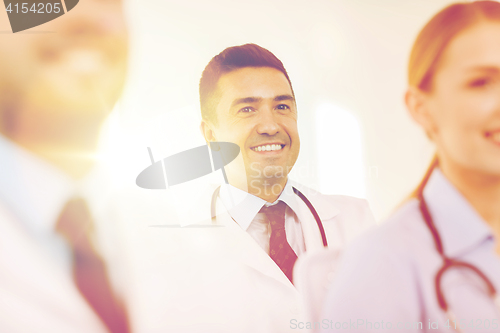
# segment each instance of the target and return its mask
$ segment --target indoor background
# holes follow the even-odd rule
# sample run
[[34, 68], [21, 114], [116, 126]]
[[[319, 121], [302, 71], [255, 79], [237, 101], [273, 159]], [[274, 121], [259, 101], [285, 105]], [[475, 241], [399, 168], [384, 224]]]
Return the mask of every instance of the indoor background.
[[201, 119], [198, 100], [198, 84], [202, 71], [211, 58], [227, 47], [247, 43], [255, 43], [267, 48], [281, 59], [289, 73], [297, 99], [301, 145], [300, 155], [291, 178], [328, 194], [345, 194], [367, 198], [377, 219], [384, 219], [417, 185], [431, 159], [433, 148], [423, 133], [409, 117], [403, 98], [406, 87], [406, 68], [411, 46], [420, 28], [440, 9], [453, 1], [445, 0], [338, 0], [306, 1], [256, 0], [243, 2], [230, 0], [193, 1], [130, 0], [126, 2], [131, 38], [130, 68], [127, 86], [123, 97], [110, 118], [103, 136], [102, 157], [112, 171], [115, 188], [134, 187], [136, 175], [151, 163], [146, 147], [151, 147], [154, 155], [158, 159], [205, 144], [198, 127]]

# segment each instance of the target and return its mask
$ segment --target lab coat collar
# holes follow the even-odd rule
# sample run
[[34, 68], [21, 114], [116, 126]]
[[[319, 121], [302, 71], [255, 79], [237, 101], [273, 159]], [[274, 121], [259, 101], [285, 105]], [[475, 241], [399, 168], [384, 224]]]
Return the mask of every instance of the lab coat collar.
[[433, 172], [426, 185], [423, 194], [437, 229], [442, 240], [444, 253], [448, 256], [453, 257], [463, 255], [474, 248], [487, 239], [493, 238], [492, 230], [464, 197], [449, 181], [442, 173], [438, 167]]
[[[222, 184], [220, 192], [220, 197], [232, 218], [240, 225], [243, 230], [247, 230], [253, 220], [257, 214], [264, 205], [269, 205], [266, 201], [254, 195], [248, 193], [229, 184]], [[303, 210], [302, 201], [293, 191], [293, 187], [298, 189], [309, 199], [316, 210], [322, 221], [332, 218], [339, 213], [339, 209], [326, 200], [323, 195], [309, 188], [303, 186], [289, 179], [288, 179], [284, 189], [277, 200], [274, 204], [281, 200], [286, 203], [291, 210], [300, 217]]]
[[279, 201], [282, 201], [287, 204], [289, 208], [296, 212], [298, 208], [294, 192], [288, 179], [284, 188], [277, 200], [273, 203], [269, 203], [262, 199], [254, 195], [237, 188], [231, 185], [227, 184], [222, 185], [220, 193], [220, 197], [230, 215], [238, 224], [242, 229], [246, 231], [257, 214], [263, 206], [270, 206], [275, 204]]
[[[319, 227], [311, 211], [305, 202], [302, 201], [298, 196], [294, 194], [294, 198], [298, 207], [295, 211], [297, 215], [298, 219], [301, 223], [306, 250], [308, 252], [322, 250], [324, 247]], [[341, 211], [336, 206], [332, 205], [332, 201], [327, 200], [328, 196], [323, 195], [316, 191], [296, 183], [293, 183], [293, 187], [297, 189], [309, 200], [319, 216], [322, 223], [335, 217]]]
[[[338, 215], [340, 211], [339, 207], [333, 205], [330, 196], [324, 195], [319, 192], [307, 187], [300, 184], [294, 181], [290, 180], [289, 183], [292, 187], [294, 187], [303, 193], [305, 197], [309, 200], [317, 212], [321, 220], [324, 221], [331, 219]], [[303, 202], [298, 196], [294, 194], [294, 199], [298, 202]]]

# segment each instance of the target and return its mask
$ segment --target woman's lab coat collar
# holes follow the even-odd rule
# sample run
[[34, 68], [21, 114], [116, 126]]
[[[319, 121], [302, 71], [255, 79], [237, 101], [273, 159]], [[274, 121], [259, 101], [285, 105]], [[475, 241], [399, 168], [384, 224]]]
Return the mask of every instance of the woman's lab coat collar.
[[445, 254], [451, 257], [457, 257], [466, 253], [487, 239], [492, 239], [493, 235], [492, 231], [488, 225], [465, 198], [449, 181], [443, 174], [439, 168], [435, 168], [424, 190], [423, 194], [443, 243], [443, 247]]

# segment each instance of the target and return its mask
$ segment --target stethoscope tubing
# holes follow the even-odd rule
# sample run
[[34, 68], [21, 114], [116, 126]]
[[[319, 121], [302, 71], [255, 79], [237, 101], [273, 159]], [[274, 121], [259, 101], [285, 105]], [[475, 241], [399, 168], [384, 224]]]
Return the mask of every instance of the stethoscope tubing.
[[455, 320], [455, 316], [450, 309], [442, 291], [441, 281], [443, 274], [452, 268], [463, 268], [471, 270], [481, 278], [487, 286], [489, 295], [497, 302], [496, 298], [497, 294], [496, 290], [489, 278], [477, 267], [469, 263], [451, 258], [445, 254], [442, 241], [426, 202], [423, 193], [425, 186], [433, 171], [438, 165], [438, 161], [436, 157], [435, 159], [427, 172], [422, 183], [417, 190], [417, 198], [419, 201], [419, 208], [425, 223], [432, 235], [435, 244], [436, 250], [443, 260], [443, 264], [436, 274], [434, 282], [436, 295], [439, 306], [447, 315], [451, 320]]

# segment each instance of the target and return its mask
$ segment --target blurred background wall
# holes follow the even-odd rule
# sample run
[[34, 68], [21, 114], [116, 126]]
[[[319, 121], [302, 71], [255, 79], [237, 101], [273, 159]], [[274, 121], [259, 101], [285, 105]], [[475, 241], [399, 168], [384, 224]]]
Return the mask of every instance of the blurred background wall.
[[406, 87], [406, 67], [411, 46], [419, 30], [432, 15], [452, 1], [444, 0], [315, 0], [306, 1], [258, 0], [248, 1], [218, 0], [204, 1], [126, 0], [132, 40], [129, 79], [125, 94], [108, 121], [103, 137], [102, 156], [113, 172], [114, 182], [117, 187], [135, 186], [135, 176], [151, 163], [146, 147], [151, 147], [157, 160], [204, 143], [198, 128], [199, 122], [198, 84], [201, 73], [208, 61], [226, 47], [247, 43], [256, 43], [270, 50], [282, 60], [289, 73], [297, 98], [301, 147], [299, 159], [292, 173], [294, 179], [328, 194], [346, 194], [367, 198], [377, 218], [382, 220], [409, 194], [419, 181], [433, 154], [432, 146], [423, 133], [410, 118], [404, 105], [403, 98]]

